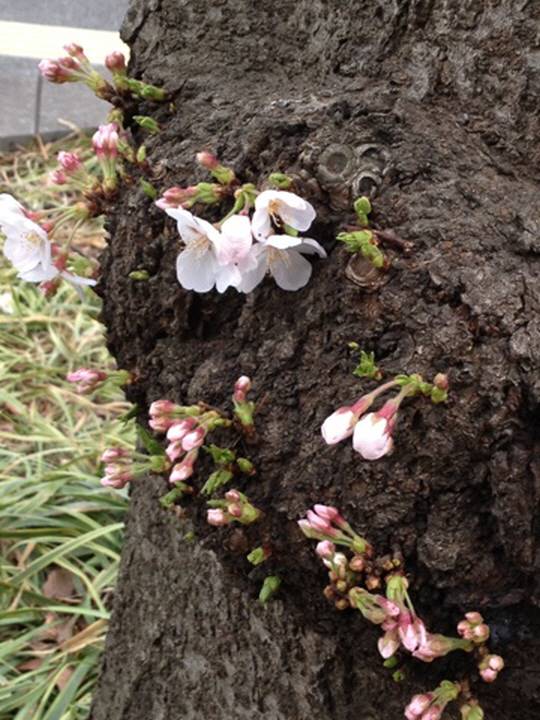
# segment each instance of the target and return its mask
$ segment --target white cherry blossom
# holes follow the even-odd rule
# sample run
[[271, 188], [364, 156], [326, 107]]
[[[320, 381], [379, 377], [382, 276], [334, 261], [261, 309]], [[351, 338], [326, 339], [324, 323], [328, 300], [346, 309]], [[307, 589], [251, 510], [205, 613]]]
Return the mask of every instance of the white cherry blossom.
[[326, 257], [326, 253], [316, 240], [285, 235], [270, 235], [269, 237], [262, 239], [252, 249], [250, 254], [255, 263], [253, 269], [246, 269], [242, 274], [242, 281], [236, 288], [242, 292], [249, 293], [261, 282], [267, 271], [273, 276], [278, 286], [285, 290], [292, 291], [299, 290], [307, 284], [311, 276], [312, 268], [311, 263], [302, 256], [306, 254], [317, 254], [322, 257]]
[[255, 211], [252, 219], [253, 235], [258, 241], [272, 235], [272, 220], [279, 228], [284, 224], [300, 232], [308, 230], [316, 216], [315, 210], [311, 204], [297, 195], [288, 191], [267, 190], [260, 193], [255, 200]]
[[1, 194], [0, 199], [0, 229], [5, 236], [3, 251], [4, 255], [13, 265], [17, 269], [19, 278], [26, 281], [39, 283], [51, 281], [59, 275], [77, 285], [96, 285], [96, 280], [79, 277], [58, 269], [54, 264], [52, 257], [51, 243], [45, 230], [27, 216], [22, 206], [11, 195]]
[[215, 286], [221, 294], [230, 286], [237, 287], [242, 279], [242, 271], [252, 269], [256, 263], [250, 252], [253, 243], [250, 219], [246, 216], [234, 215], [223, 222], [221, 232], [210, 223], [181, 208], [167, 208], [166, 213], [177, 221], [178, 231], [185, 245], [177, 260], [177, 277], [183, 288], [201, 293], [209, 291]]

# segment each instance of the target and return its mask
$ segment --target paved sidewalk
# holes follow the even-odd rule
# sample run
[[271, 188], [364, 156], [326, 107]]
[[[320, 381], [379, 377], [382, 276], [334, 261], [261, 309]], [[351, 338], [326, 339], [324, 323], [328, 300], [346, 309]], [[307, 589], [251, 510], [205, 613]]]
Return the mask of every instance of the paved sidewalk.
[[73, 41], [91, 49], [92, 60], [102, 60], [111, 49], [119, 49], [121, 44], [117, 33], [130, 0], [95, 0], [87, 4], [69, 0], [0, 0], [0, 73], [4, 80], [0, 121], [0, 146], [5, 147], [10, 138], [65, 129], [59, 120], [64, 120], [81, 127], [93, 127], [103, 120], [109, 106], [93, 96], [87, 88], [79, 84], [55, 85], [40, 81], [37, 65], [42, 56], [49, 57], [62, 56], [62, 44]]

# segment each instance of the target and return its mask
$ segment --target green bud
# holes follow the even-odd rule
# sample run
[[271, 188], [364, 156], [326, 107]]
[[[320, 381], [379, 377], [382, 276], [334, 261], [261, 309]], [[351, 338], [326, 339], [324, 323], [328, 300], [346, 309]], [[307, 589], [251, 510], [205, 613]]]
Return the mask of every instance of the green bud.
[[431, 391], [430, 398], [434, 404], [438, 404], [447, 401], [448, 397], [448, 393], [447, 391], [437, 387], [433, 387]]
[[124, 119], [124, 112], [117, 108], [114, 108], [108, 113], [107, 118], [107, 123], [116, 123], [119, 127], [123, 127]]
[[138, 164], [142, 164], [146, 161], [147, 153], [146, 147], [145, 145], [141, 145], [137, 150], [136, 155], [136, 161]]
[[398, 663], [399, 662], [396, 656], [391, 656], [393, 657], [388, 658], [383, 662], [383, 666], [388, 669], [393, 669]]
[[269, 576], [265, 578], [259, 594], [259, 600], [262, 604], [266, 604], [271, 597], [277, 592], [281, 584], [281, 579], [277, 576]]
[[281, 190], [287, 190], [291, 188], [293, 184], [293, 181], [291, 177], [283, 173], [276, 172], [271, 174], [268, 179], [269, 184], [274, 187]]
[[159, 500], [161, 506], [167, 509], [174, 505], [177, 499], [180, 499], [186, 491], [187, 487], [184, 483], [179, 483], [171, 490], [163, 496]]
[[257, 566], [264, 562], [266, 558], [266, 554], [264, 548], [260, 546], [251, 551], [247, 556], [247, 559], [252, 565]]
[[253, 415], [255, 410], [255, 403], [252, 401], [247, 401], [242, 403], [234, 402], [234, 414], [240, 423], [244, 427], [253, 427], [254, 423]]
[[477, 704], [473, 704], [467, 703], [460, 708], [462, 720], [484, 720], [484, 713], [481, 707]]
[[373, 352], [367, 353], [364, 351], [360, 351], [360, 360], [353, 373], [356, 377], [366, 377], [372, 379], [380, 379], [382, 376], [380, 371], [375, 362], [375, 357]]
[[228, 465], [235, 461], [236, 455], [233, 451], [227, 448], [222, 448], [213, 444], [207, 446], [203, 446], [203, 450], [209, 454], [216, 465]]
[[144, 99], [160, 102], [167, 99], [167, 94], [165, 90], [161, 88], [156, 87], [152, 85], [143, 84], [139, 91], [140, 96]]
[[136, 270], [129, 273], [128, 277], [133, 280], [138, 281], [146, 281], [148, 280], [150, 276], [147, 270]]
[[392, 679], [397, 683], [403, 682], [406, 678], [405, 673], [401, 670], [396, 670], [392, 675]]
[[156, 134], [160, 131], [160, 127], [156, 120], [149, 116], [133, 115], [133, 120], [141, 127], [152, 134]]
[[193, 542], [196, 538], [194, 531], [190, 531], [185, 534], [183, 539], [187, 542]]
[[237, 518], [239, 522], [245, 525], [251, 524], [255, 522], [259, 519], [261, 515], [261, 511], [248, 502], [245, 502], [242, 506], [242, 515], [238, 518]]
[[202, 495], [211, 495], [221, 487], [230, 482], [233, 477], [233, 473], [225, 469], [220, 469], [211, 473], [201, 490]]
[[242, 473], [248, 475], [252, 475], [256, 474], [256, 470], [254, 465], [249, 459], [243, 458], [239, 458], [235, 461], [237, 466]]
[[193, 199], [194, 203], [199, 202], [205, 204], [215, 204], [220, 202], [222, 198], [221, 190], [221, 186], [211, 183], [201, 182], [196, 185], [197, 193]]
[[148, 460], [151, 471], [156, 473], [160, 473], [164, 472], [170, 468], [170, 464], [167, 457], [165, 455], [157, 454], [155, 455], [151, 455]]
[[362, 251], [362, 255], [375, 267], [379, 269], [384, 266], [384, 255], [377, 246], [372, 244], [368, 244], [363, 247]]
[[365, 219], [365, 221], [361, 224], [367, 224], [367, 217], [371, 212], [372, 208], [371, 203], [368, 197], [363, 196], [356, 199], [354, 203], [354, 208], [355, 212], [360, 220]]
[[141, 177], [140, 182], [140, 186], [143, 191], [150, 199], [155, 200], [158, 195], [157, 189], [148, 181]]

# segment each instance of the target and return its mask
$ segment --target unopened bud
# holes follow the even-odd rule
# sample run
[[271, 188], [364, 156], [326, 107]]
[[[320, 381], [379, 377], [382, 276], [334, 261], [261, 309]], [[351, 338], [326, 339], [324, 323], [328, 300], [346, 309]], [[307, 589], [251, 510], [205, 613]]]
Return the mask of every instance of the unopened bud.
[[278, 576], [269, 576], [264, 579], [263, 585], [259, 594], [259, 600], [262, 604], [266, 604], [271, 597], [278, 591], [282, 581]]
[[126, 68], [126, 62], [125, 57], [123, 53], [119, 51], [113, 51], [106, 56], [105, 61], [105, 66], [112, 72], [125, 72]]
[[138, 125], [150, 133], [155, 134], [159, 132], [160, 130], [159, 124], [152, 117], [139, 115], [134, 115], [133, 118]]
[[293, 184], [293, 181], [291, 177], [283, 173], [277, 172], [270, 174], [268, 180], [269, 184], [281, 190], [287, 190], [291, 188]]
[[60, 165], [65, 172], [69, 174], [73, 173], [82, 168], [82, 163], [80, 159], [77, 154], [72, 152], [60, 151], [57, 158]]
[[217, 179], [220, 184], [225, 185], [229, 185], [234, 182], [236, 178], [233, 170], [220, 164], [219, 160], [211, 153], [204, 150], [196, 155], [197, 162], [210, 171], [213, 177]]

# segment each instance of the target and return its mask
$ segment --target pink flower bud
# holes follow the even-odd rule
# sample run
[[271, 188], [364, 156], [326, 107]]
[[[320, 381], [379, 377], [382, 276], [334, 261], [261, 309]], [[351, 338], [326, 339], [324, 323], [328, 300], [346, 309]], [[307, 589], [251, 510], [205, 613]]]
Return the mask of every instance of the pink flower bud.
[[151, 419], [148, 423], [151, 428], [156, 432], [163, 433], [167, 431], [174, 423], [174, 419], [171, 418], [161, 417]]
[[447, 375], [442, 373], [438, 373], [435, 377], [433, 381], [433, 385], [438, 388], [445, 391], [449, 389], [449, 380]]
[[387, 629], [384, 635], [378, 640], [378, 648], [379, 652], [384, 659], [387, 659], [393, 656], [397, 651], [400, 645], [397, 629]]
[[242, 515], [242, 506], [238, 503], [232, 503], [227, 506], [227, 512], [232, 516], [236, 518], [240, 518]]
[[410, 702], [405, 709], [405, 717], [409, 720], [415, 720], [421, 717], [429, 707], [433, 699], [432, 694], [420, 694], [414, 695]]
[[334, 530], [329, 523], [309, 509], [306, 515], [310, 525], [312, 529], [322, 534], [332, 536], [336, 534], [335, 528]]
[[165, 210], [169, 208], [174, 208], [179, 207], [193, 199], [198, 193], [198, 188], [195, 186], [191, 186], [187, 188], [173, 187], [165, 191], [162, 197], [157, 200], [155, 204], [161, 209]]
[[180, 456], [184, 454], [184, 449], [182, 445], [182, 441], [179, 441], [170, 443], [165, 450], [167, 456], [171, 462], [175, 462]]
[[219, 162], [217, 158], [211, 153], [206, 151], [201, 152], [197, 153], [196, 158], [197, 162], [201, 165], [209, 170], [213, 170], [219, 166]]
[[436, 705], [433, 705], [425, 711], [421, 717], [421, 720], [440, 720], [443, 712], [444, 708]]
[[427, 638], [427, 633], [424, 622], [407, 611], [403, 611], [399, 617], [399, 636], [404, 647], [411, 653], [415, 651], [421, 646], [425, 645]]
[[102, 454], [100, 458], [101, 462], [106, 463], [110, 463], [116, 460], [129, 457], [130, 455], [129, 451], [124, 448], [116, 447], [112, 447], [106, 449]]
[[162, 415], [167, 415], [171, 413], [175, 410], [176, 406], [172, 401], [166, 400], [158, 400], [151, 403], [149, 410], [149, 415], [152, 417], [156, 417]]
[[230, 490], [225, 493], [225, 499], [230, 502], [241, 502], [242, 499], [240, 493], [236, 490], [232, 489], [234, 490]]
[[75, 43], [69, 43], [64, 45], [64, 49], [70, 56], [78, 58], [85, 58], [84, 50], [81, 46]]
[[339, 512], [336, 508], [332, 506], [328, 506], [321, 504], [316, 504], [313, 509], [318, 516], [328, 522], [334, 522], [339, 521], [343, 521], [343, 519]]
[[470, 623], [475, 625], [478, 624], [483, 623], [483, 617], [479, 612], [473, 611], [471, 612], [467, 612], [465, 615], [465, 619]]
[[121, 489], [131, 481], [131, 476], [128, 472], [124, 474], [118, 474], [113, 477], [107, 476], [103, 477], [100, 481], [100, 484], [105, 487], [112, 487], [116, 489]]
[[197, 451], [192, 451], [185, 456], [181, 463], [174, 465], [168, 481], [172, 484], [182, 482], [189, 478], [194, 473], [194, 465], [198, 455]]
[[198, 423], [196, 419], [192, 417], [190, 417], [180, 421], [175, 421], [167, 431], [167, 439], [171, 442], [181, 441], [185, 436], [185, 435], [196, 427]]
[[117, 123], [107, 123], [109, 124], [100, 125], [98, 131], [92, 136], [92, 146], [98, 158], [115, 158], [118, 153], [118, 143], [119, 139]]
[[120, 72], [125, 71], [126, 67], [126, 63], [124, 54], [118, 51], [113, 51], [106, 56], [105, 61], [105, 66], [112, 72]]
[[321, 427], [321, 433], [325, 442], [330, 445], [335, 444], [349, 437], [353, 434], [354, 426], [358, 418], [350, 407], [345, 406], [338, 409], [325, 419]]
[[82, 167], [82, 163], [77, 154], [72, 152], [60, 151], [57, 158], [60, 165], [66, 173], [70, 174], [75, 172]]
[[76, 60], [72, 58], [63, 58], [56, 60], [45, 59], [39, 62], [38, 68], [42, 76], [50, 82], [59, 84], [72, 81], [75, 81], [79, 79], [78, 73], [80, 72], [80, 67]]
[[324, 559], [331, 559], [336, 552], [336, 548], [335, 544], [330, 541], [326, 540], [318, 543], [316, 547], [316, 552], [318, 556]]
[[193, 430], [185, 435], [182, 440], [182, 446], [183, 450], [188, 451], [192, 450], [201, 446], [204, 442], [206, 434], [206, 430], [203, 426], [198, 426]]
[[478, 643], [482, 643], [486, 642], [489, 638], [490, 634], [490, 630], [488, 625], [484, 623], [475, 626], [472, 631], [473, 640]]
[[61, 185], [65, 184], [67, 181], [67, 177], [65, 173], [60, 169], [56, 169], [49, 173], [49, 180], [52, 184]]
[[251, 390], [252, 384], [250, 378], [246, 376], [242, 376], [235, 382], [234, 389], [233, 400], [238, 403], [245, 403], [247, 393]]
[[100, 384], [108, 378], [108, 374], [102, 371], [88, 368], [80, 368], [75, 371], [70, 373], [66, 377], [67, 381], [75, 384], [78, 393], [83, 394], [91, 392]]
[[379, 459], [391, 451], [393, 446], [393, 441], [391, 436], [392, 428], [392, 424], [384, 417], [380, 414], [384, 408], [378, 413], [370, 413], [364, 416], [356, 425], [354, 429], [353, 440], [353, 447], [364, 459], [371, 460]]
[[497, 655], [489, 655], [489, 666], [490, 668], [499, 672], [504, 668], [504, 661], [502, 657]]
[[228, 524], [229, 520], [222, 509], [209, 509], [207, 512], [207, 521], [210, 525], [217, 526], [223, 526]]

